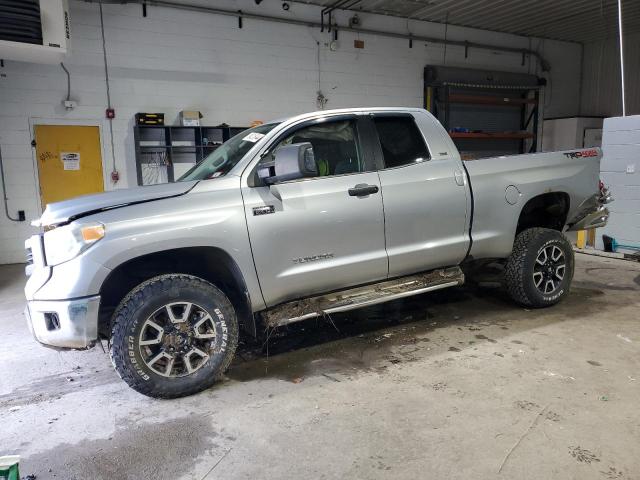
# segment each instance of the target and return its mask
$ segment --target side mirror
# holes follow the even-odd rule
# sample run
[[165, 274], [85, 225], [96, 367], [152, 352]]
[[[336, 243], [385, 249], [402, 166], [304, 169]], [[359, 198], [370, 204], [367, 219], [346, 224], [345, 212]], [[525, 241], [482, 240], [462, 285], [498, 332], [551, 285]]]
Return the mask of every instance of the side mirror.
[[293, 180], [301, 178], [318, 176], [318, 172], [312, 144], [308, 142], [288, 145], [278, 148], [274, 153], [274, 160], [263, 165], [258, 171], [258, 177], [262, 179], [266, 184], [271, 184]]

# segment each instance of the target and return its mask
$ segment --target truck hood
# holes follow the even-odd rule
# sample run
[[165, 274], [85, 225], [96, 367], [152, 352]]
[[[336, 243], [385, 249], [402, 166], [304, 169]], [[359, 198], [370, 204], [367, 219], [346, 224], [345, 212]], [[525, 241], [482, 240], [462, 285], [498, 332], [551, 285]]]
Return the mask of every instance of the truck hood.
[[48, 204], [40, 219], [34, 221], [31, 225], [38, 226], [57, 225], [67, 223], [81, 217], [93, 214], [102, 211], [155, 200], [183, 195], [192, 189], [199, 181], [189, 181], [139, 187], [77, 197], [69, 200]]

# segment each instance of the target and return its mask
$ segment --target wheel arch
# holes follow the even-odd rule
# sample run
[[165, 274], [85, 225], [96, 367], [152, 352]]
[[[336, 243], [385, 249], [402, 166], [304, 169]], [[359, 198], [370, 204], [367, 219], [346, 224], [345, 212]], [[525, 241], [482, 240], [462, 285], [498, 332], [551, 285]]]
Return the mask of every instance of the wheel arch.
[[566, 223], [570, 207], [570, 197], [568, 193], [560, 191], [554, 191], [537, 195], [529, 199], [523, 206], [520, 212], [516, 227], [515, 236], [527, 229], [536, 227], [547, 228], [559, 231], [562, 231]]
[[250, 296], [242, 272], [232, 257], [225, 251], [219, 248], [198, 246], [169, 249], [146, 254], [130, 259], [114, 268], [101, 285], [100, 292], [101, 297], [98, 326], [99, 335], [104, 338], [109, 338], [112, 326], [112, 319], [114, 311], [125, 296], [140, 283], [162, 274], [179, 273], [197, 276], [215, 285], [225, 293], [235, 308], [241, 330], [254, 337], [256, 336], [256, 325], [252, 310]]

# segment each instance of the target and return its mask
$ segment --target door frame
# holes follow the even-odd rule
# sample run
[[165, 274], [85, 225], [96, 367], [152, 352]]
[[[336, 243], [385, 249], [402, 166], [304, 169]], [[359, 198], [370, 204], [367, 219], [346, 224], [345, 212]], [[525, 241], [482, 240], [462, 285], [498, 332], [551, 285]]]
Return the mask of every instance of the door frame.
[[[104, 119], [99, 120], [91, 119], [72, 119], [52, 117], [37, 117], [33, 116], [28, 118], [30, 139], [31, 144], [36, 140], [35, 135], [35, 125], [52, 126], [91, 126], [98, 127], [100, 143], [103, 183], [103, 189], [105, 192], [109, 191], [107, 186], [110, 186], [110, 171], [106, 166], [105, 158], [107, 158], [107, 144], [105, 134], [108, 127]], [[37, 160], [36, 147], [31, 147], [33, 172], [38, 203], [41, 213], [46, 206], [42, 205], [40, 193], [40, 174]]]

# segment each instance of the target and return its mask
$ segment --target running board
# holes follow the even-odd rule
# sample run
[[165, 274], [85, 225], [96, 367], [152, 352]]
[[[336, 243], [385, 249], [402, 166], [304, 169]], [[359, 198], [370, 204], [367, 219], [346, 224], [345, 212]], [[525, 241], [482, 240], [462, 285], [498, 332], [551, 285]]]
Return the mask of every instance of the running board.
[[460, 267], [455, 267], [435, 270], [430, 272], [412, 275], [382, 282], [332, 293], [284, 303], [263, 312], [263, 319], [268, 327], [276, 327], [328, 314], [346, 311], [437, 290], [464, 284], [464, 275]]

